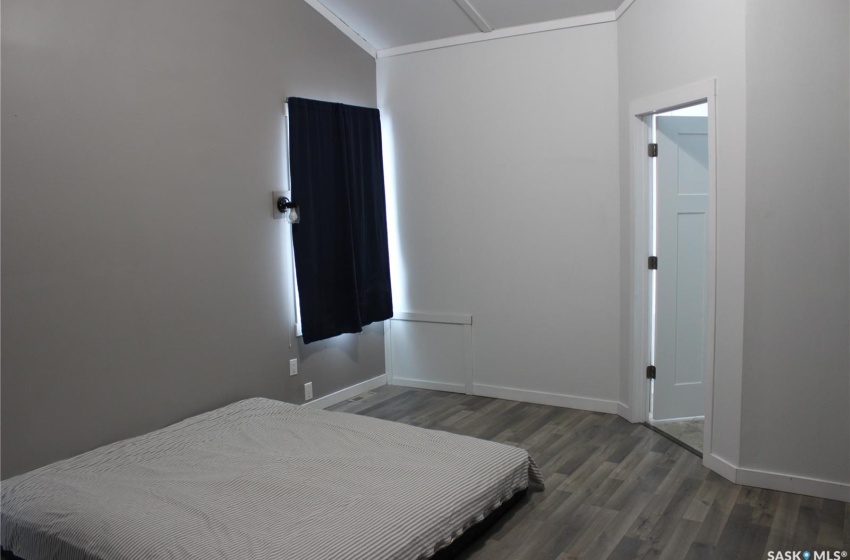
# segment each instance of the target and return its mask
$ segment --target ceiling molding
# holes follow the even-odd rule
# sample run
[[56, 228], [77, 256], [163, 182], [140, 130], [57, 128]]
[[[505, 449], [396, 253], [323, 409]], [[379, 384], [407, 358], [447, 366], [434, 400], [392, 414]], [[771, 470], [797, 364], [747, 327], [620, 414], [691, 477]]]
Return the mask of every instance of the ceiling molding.
[[458, 6], [477, 27], [481, 32], [488, 33], [494, 30], [492, 27], [469, 1], [470, 0], [455, 0], [455, 2]]
[[[461, 45], [549, 31], [613, 22], [617, 19], [615, 11], [598, 13], [531, 24], [500, 29], [487, 33], [477, 33], [464, 35], [390, 48], [377, 50], [377, 58], [384, 58]], [[630, 3], [635, 0], [625, 0]]]
[[338, 29], [353, 41], [373, 58], [377, 58], [378, 50], [369, 43], [335, 14], [332, 12], [318, 0], [306, 0], [304, 1], [324, 17]]
[[624, 0], [616, 10], [524, 25], [494, 30], [468, 0], [455, 0], [455, 2], [469, 18], [482, 32], [458, 36], [378, 50], [318, 0], [304, 0], [308, 4], [373, 58], [378, 59], [467, 44], [530, 34], [617, 21], [637, 0]]
[[616, 9], [615, 14], [616, 19], [619, 20], [620, 18], [629, 8], [636, 0], [624, 0], [620, 6]]

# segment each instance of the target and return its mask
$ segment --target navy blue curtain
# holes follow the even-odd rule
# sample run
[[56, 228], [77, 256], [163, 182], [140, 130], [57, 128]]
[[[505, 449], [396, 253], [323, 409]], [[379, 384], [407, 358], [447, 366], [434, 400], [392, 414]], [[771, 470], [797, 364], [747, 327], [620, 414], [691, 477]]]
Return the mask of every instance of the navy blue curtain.
[[391, 318], [393, 314], [388, 250], [380, 120], [379, 110], [298, 98], [289, 98], [290, 164], [292, 199], [301, 206], [301, 222], [293, 225], [294, 249], [301, 309], [303, 341], [308, 343], [346, 333], [360, 333], [364, 325]]

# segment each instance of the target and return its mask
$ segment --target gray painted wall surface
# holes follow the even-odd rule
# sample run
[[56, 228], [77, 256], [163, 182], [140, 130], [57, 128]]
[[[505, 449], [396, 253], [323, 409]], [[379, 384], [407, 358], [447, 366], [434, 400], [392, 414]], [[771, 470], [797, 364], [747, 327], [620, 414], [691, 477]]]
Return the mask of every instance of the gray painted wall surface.
[[749, 0], [747, 4], [747, 189], [746, 272], [741, 467], [850, 483], [850, 363], [847, 356], [850, 322], [850, 177], [847, 163], [850, 156], [850, 102], [848, 2], [831, 0], [795, 1]]
[[[375, 62], [301, 0], [74, 0], [4, 0], [2, 7], [2, 375], [2, 474], [4, 478], [121, 438], [133, 436], [243, 397], [262, 396], [302, 402], [302, 383], [313, 380], [316, 398], [385, 372], [382, 327], [305, 348], [290, 340], [292, 298], [283, 222], [271, 220], [271, 191], [281, 187], [282, 102], [293, 95], [375, 106]], [[301, 355], [301, 375], [288, 378], [288, 359]]]

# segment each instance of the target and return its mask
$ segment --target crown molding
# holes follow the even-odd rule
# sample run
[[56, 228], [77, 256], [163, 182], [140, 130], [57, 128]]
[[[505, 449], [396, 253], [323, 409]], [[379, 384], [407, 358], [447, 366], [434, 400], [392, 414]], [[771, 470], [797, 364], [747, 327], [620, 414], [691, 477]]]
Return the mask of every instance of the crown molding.
[[593, 14], [506, 28], [498, 29], [488, 33], [475, 33], [379, 50], [377, 54], [378, 59], [461, 45], [557, 30], [612, 22], [616, 21], [614, 11]]
[[628, 10], [635, 1], [636, 0], [624, 0], [620, 5], [615, 11], [615, 16], [618, 21], [622, 15]]
[[[373, 46], [318, 0], [306, 0], [304, 1], [353, 41], [373, 58], [385, 58], [467, 44], [577, 27], [615, 22], [629, 9], [636, 0], [624, 0], [616, 10], [499, 29], [491, 31], [458, 36], [382, 49], [377, 49]], [[481, 28], [490, 26], [482, 17], [480, 23], [475, 17], [481, 15], [465, 0], [456, 1], [460, 8]], [[463, 6], [468, 6], [473, 13], [468, 12]]]

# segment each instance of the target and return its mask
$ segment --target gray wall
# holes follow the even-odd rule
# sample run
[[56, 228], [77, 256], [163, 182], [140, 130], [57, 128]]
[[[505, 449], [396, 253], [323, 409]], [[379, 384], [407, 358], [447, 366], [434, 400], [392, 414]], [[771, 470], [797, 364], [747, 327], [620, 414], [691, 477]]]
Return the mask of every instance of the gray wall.
[[[282, 102], [290, 94], [375, 107], [375, 62], [301, 0], [74, 0], [4, 0], [2, 6], [2, 301], [2, 473], [4, 477], [252, 395], [301, 402], [304, 382], [313, 380], [317, 397], [384, 373], [382, 327], [305, 348], [291, 339], [292, 291], [285, 248], [288, 237], [283, 222], [271, 220], [271, 191], [282, 186]], [[301, 354], [301, 376], [288, 378], [288, 360]]]
[[749, 0], [747, 4], [747, 171], [746, 272], [741, 467], [850, 483], [850, 364], [847, 357], [850, 326], [850, 178], [847, 161], [850, 156], [850, 93], [848, 71], [848, 2], [832, 0], [793, 1]]

